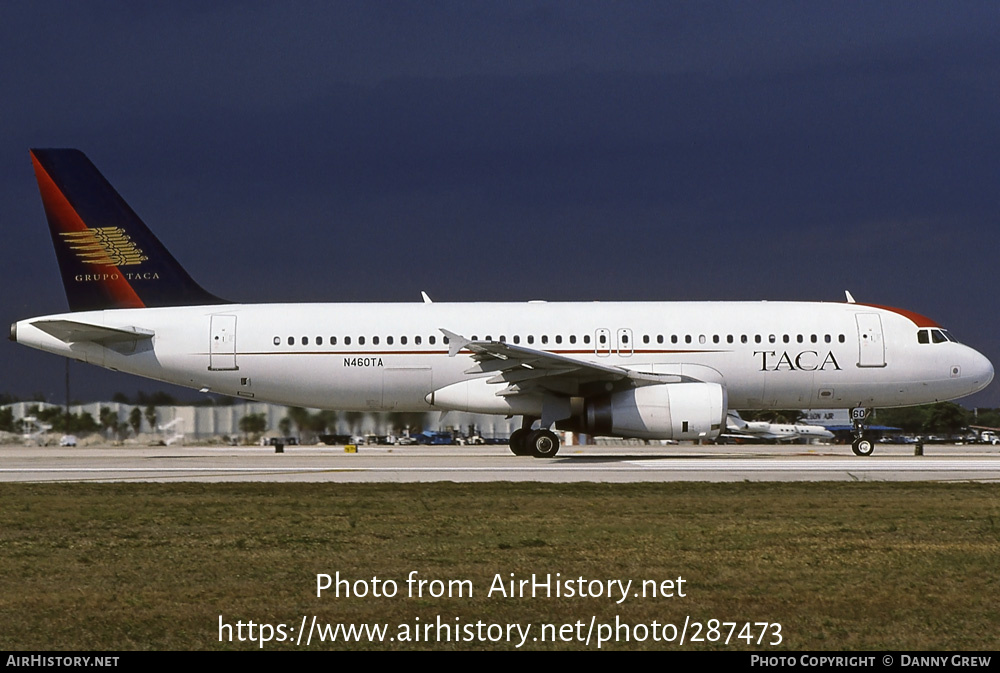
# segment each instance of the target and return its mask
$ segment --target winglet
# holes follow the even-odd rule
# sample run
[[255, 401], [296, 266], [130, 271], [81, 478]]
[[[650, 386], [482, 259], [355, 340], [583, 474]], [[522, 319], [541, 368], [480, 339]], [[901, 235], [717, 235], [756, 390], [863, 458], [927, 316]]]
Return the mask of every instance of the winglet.
[[471, 340], [443, 328], [439, 328], [448, 340], [449, 350], [449, 357], [453, 357], [459, 353], [463, 348], [472, 343]]

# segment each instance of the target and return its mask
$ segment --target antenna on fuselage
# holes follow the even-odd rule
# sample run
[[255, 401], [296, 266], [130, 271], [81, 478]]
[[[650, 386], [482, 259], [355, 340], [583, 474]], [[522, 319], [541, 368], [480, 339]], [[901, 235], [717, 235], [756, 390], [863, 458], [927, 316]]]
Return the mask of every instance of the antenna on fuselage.
[[846, 297], [847, 303], [851, 304], [855, 304], [856, 302], [854, 298], [848, 290], [845, 290]]

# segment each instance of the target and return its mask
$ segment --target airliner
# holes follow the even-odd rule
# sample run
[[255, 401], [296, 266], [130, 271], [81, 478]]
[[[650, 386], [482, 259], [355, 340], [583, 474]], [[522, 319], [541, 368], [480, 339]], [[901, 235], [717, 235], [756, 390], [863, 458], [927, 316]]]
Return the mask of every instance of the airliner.
[[847, 293], [847, 302], [592, 302], [446, 303], [424, 300], [404, 303], [239, 304], [216, 297], [193, 280], [84, 154], [76, 149], [33, 149], [31, 156], [71, 312], [22, 320], [11, 325], [10, 338], [17, 343], [117, 371], [245, 399], [332, 410], [403, 411], [453, 410], [522, 417], [509, 442], [513, 454], [552, 458], [560, 448], [555, 429], [601, 436], [677, 440], [711, 440], [726, 430], [728, 409], [851, 408], [855, 419], [854, 453], [868, 456], [875, 445], [864, 432], [868, 408], [908, 406], [958, 398], [981, 390], [991, 382], [994, 368], [985, 356], [958, 342], [935, 321], [911, 311], [857, 302]]

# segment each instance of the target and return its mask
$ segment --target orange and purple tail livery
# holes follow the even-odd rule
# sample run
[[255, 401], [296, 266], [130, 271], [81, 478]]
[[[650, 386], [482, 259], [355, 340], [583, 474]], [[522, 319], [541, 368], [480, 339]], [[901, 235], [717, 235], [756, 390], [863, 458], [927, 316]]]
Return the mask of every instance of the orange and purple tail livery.
[[83, 153], [74, 149], [32, 149], [31, 153], [37, 180], [70, 307], [72, 311], [227, 303], [203, 289], [193, 280]]

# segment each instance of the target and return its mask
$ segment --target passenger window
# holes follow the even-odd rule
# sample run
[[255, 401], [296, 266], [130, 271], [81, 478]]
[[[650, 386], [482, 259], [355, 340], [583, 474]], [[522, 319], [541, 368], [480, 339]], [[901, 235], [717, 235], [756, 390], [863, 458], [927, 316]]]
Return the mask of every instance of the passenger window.
[[302, 345], [308, 345], [309, 343], [309, 338], [304, 336], [301, 340], [302, 341]]
[[359, 335], [358, 340], [359, 345], [365, 345], [366, 339], [364, 336], [360, 336]]
[[705, 344], [707, 339], [705, 335], [699, 335], [699, 343], [701, 344]]
[[346, 345], [351, 345], [351, 338], [350, 336], [346, 336], [344, 339], [345, 346]]
[[776, 337], [774, 334], [770, 334], [768, 338], [769, 343], [773, 344], [774, 343], [776, 342]]
[[323, 337], [319, 336], [317, 336], [316, 339], [316, 344], [320, 346], [323, 344]]
[[824, 336], [824, 339], [826, 343], [831, 343], [832, 341], [831, 336], [828, 334]]
[[374, 336], [372, 340], [373, 345], [378, 345], [380, 342], [380, 337], [376, 336]]
[[671, 342], [672, 344], [676, 344], [678, 343], [678, 339], [677, 335], [671, 335]]
[[556, 335], [555, 338], [555, 343], [558, 344], [562, 344], [562, 336], [560, 335]]
[[585, 335], [584, 334], [583, 340], [584, 344], [590, 344], [591, 341], [590, 336], [589, 334]]
[[337, 337], [333, 336], [331, 337], [330, 338], [330, 344], [332, 345], [336, 345], [337, 343]]
[[415, 343], [416, 345], [420, 345], [422, 344], [422, 340], [421, 336], [417, 335], [416, 337], [415, 335]]
[[436, 343], [436, 338], [434, 335], [430, 335], [432, 336], [429, 336], [429, 344], [431, 345], [435, 345]]
[[290, 346], [294, 345], [295, 341], [294, 337], [289, 336], [287, 340], [288, 345]]
[[685, 343], [689, 343], [688, 344], [692, 343], [692, 339], [691, 335], [685, 335]]
[[817, 335], [816, 334], [812, 334], [810, 338], [810, 341], [813, 343], [817, 343], [818, 339]]
[[571, 344], [575, 344], [576, 342], [576, 336], [574, 335], [570, 335], [569, 337], [569, 341]]
[[[389, 345], [393, 345], [394, 343], [394, 337], [392, 336], [387, 336], [387, 344]], [[403, 343], [405, 343], [405, 337], [402, 337]]]
[[745, 335], [741, 335], [741, 343], [745, 344], [749, 342], [748, 336], [744, 334]]
[[657, 342], [658, 344], [662, 344], [664, 343], [664, 339], [663, 335], [657, 335]]
[[761, 335], [757, 334], [754, 337], [754, 339], [755, 343], [759, 343], [758, 344], [762, 342], [762, 339]]
[[520, 343], [520, 339], [519, 335], [514, 335], [513, 339], [513, 343], [515, 344], [519, 344]]
[[443, 336], [443, 344], [447, 345], [450, 342], [449, 337], [445, 336], [444, 338]]
[[717, 335], [713, 335], [713, 343], [717, 344], [720, 343], [720, 337]]
[[281, 337], [275, 336], [273, 340], [273, 344], [276, 346], [280, 345], [280, 338]]
[[838, 339], [840, 343], [844, 343], [846, 342], [846, 338], [844, 334], [840, 334], [838, 338]]
[[548, 336], [546, 335], [542, 335], [541, 338], [541, 343], [543, 344], [547, 344], [548, 342]]

